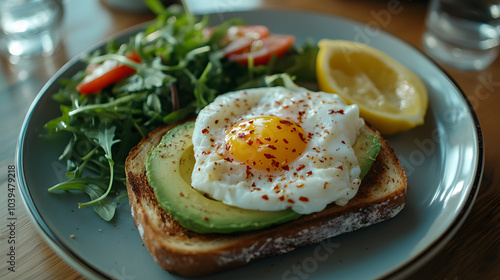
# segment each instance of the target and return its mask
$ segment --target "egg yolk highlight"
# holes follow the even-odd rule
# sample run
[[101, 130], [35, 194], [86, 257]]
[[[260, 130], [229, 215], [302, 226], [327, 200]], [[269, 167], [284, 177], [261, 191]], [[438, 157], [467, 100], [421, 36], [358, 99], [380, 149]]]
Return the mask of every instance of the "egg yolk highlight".
[[300, 125], [292, 121], [274, 116], [267, 116], [265, 117], [259, 117], [242, 121], [234, 125], [226, 134], [226, 150], [230, 152], [234, 158], [244, 163], [249, 166], [268, 171], [289, 170], [288, 165], [294, 161], [305, 149], [307, 144], [307, 140], [304, 131]]

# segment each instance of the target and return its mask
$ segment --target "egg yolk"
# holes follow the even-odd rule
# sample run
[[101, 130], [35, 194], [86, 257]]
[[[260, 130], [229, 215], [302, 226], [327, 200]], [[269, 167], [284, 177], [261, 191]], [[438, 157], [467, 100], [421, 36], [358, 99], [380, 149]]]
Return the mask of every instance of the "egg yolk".
[[274, 116], [268, 116], [264, 117], [259, 117], [242, 121], [234, 125], [226, 134], [226, 149], [231, 153], [233, 157], [249, 166], [268, 171], [285, 170], [289, 169], [288, 165], [294, 161], [306, 148], [307, 142], [304, 131], [300, 125], [292, 121]]

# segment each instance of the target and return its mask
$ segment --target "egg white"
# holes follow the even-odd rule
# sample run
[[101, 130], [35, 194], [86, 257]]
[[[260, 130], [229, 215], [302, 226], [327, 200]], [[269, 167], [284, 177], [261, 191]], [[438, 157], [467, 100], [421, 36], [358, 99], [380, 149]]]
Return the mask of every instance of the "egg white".
[[[360, 184], [360, 168], [352, 147], [364, 122], [359, 116], [359, 108], [355, 105], [348, 105], [336, 94], [313, 92], [300, 88], [292, 90], [282, 87], [252, 89], [227, 93], [219, 96], [198, 114], [193, 135], [193, 143], [196, 162], [192, 174], [192, 187], [224, 203], [246, 209], [269, 211], [282, 210], [290, 208], [299, 213], [306, 214], [320, 211], [333, 202], [339, 205], [344, 205], [356, 194]], [[229, 155], [225, 148], [225, 135], [232, 126], [240, 121], [263, 116], [275, 116], [296, 122], [303, 128], [309, 138], [304, 152], [289, 165], [289, 170], [270, 172], [251, 167], [242, 162], [226, 160]]]

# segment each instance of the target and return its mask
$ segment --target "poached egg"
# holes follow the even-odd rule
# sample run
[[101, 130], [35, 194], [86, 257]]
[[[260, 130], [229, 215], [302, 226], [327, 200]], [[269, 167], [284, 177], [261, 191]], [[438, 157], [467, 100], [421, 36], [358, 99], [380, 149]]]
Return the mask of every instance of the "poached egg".
[[360, 184], [360, 169], [353, 147], [364, 121], [359, 115], [359, 108], [355, 105], [348, 105], [336, 94], [310, 91], [302, 88], [290, 89], [281, 87], [251, 89], [227, 93], [219, 96], [201, 111], [197, 117], [193, 134], [193, 147], [196, 160], [191, 179], [192, 187], [209, 196], [226, 204], [246, 209], [266, 211], [275, 211], [291, 208], [298, 213], [305, 214], [321, 211], [331, 202], [344, 206], [356, 194]]

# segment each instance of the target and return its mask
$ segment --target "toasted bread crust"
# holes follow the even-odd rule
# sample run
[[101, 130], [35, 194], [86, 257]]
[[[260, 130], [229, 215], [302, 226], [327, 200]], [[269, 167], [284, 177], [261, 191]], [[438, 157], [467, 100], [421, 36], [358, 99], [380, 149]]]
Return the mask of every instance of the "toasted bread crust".
[[237, 267], [266, 257], [285, 253], [300, 247], [319, 242], [325, 239], [377, 223], [392, 218], [403, 208], [406, 199], [407, 179], [393, 150], [381, 136], [382, 148], [370, 171], [363, 180], [358, 192], [345, 206], [330, 205], [323, 211], [303, 216], [296, 220], [284, 224], [250, 232], [227, 234], [201, 234], [185, 229], [161, 208], [147, 179], [144, 162], [150, 150], [159, 143], [162, 137], [173, 125], [156, 129], [131, 150], [126, 161], [127, 189], [133, 218], [146, 247], [158, 264], [167, 271], [187, 276], [196, 276], [209, 274]]

